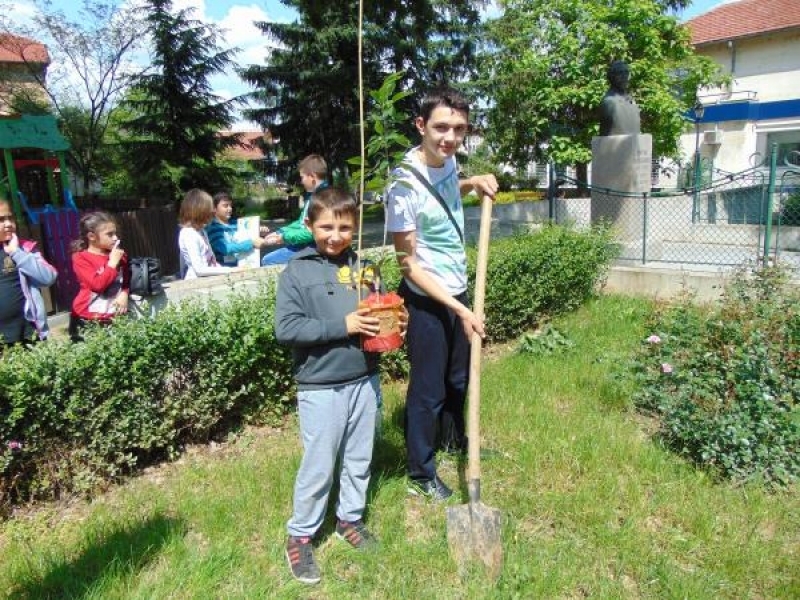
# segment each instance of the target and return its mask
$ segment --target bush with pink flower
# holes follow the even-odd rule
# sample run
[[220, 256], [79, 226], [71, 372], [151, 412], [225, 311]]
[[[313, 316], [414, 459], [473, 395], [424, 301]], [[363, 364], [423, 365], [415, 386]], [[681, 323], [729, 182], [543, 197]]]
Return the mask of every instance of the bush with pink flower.
[[800, 293], [788, 284], [788, 272], [779, 266], [752, 271], [740, 270], [732, 279], [718, 305], [698, 307], [690, 295], [684, 295], [657, 310], [650, 322], [651, 334], [644, 339], [634, 361], [634, 368], [639, 390], [634, 399], [636, 406], [660, 420], [660, 437], [679, 454], [728, 478], [745, 481], [762, 481], [772, 485], [786, 485], [800, 478], [800, 306]]

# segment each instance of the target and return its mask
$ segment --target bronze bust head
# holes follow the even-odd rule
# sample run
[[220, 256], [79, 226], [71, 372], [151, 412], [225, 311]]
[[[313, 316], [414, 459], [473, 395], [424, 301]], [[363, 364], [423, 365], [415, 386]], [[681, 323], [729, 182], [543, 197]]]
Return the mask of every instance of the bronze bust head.
[[624, 61], [615, 60], [610, 65], [607, 71], [607, 78], [610, 87], [603, 98], [598, 109], [600, 124], [600, 136], [636, 134], [640, 134], [640, 115], [638, 106], [628, 93], [630, 73], [629, 67]]

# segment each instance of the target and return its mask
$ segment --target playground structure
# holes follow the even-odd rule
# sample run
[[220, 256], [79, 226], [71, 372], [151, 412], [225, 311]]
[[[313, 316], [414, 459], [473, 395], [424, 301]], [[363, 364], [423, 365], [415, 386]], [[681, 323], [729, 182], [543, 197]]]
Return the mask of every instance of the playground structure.
[[[3, 171], [0, 183], [12, 204], [18, 223], [42, 227], [41, 236], [46, 257], [58, 271], [59, 275], [54, 291], [58, 305], [64, 307], [69, 305], [77, 287], [70, 265], [69, 247], [72, 240], [77, 238], [79, 213], [70, 192], [65, 154], [70, 145], [59, 131], [54, 117], [49, 115], [40, 116], [21, 115], [0, 118], [0, 148], [3, 153]], [[39, 176], [44, 168], [43, 186], [38, 186], [37, 198], [28, 198], [20, 189], [20, 175], [30, 178], [32, 168]], [[13, 151], [22, 156], [15, 158]], [[46, 188], [46, 199], [43, 192], [42, 187]], [[38, 154], [38, 158], [31, 157]]]

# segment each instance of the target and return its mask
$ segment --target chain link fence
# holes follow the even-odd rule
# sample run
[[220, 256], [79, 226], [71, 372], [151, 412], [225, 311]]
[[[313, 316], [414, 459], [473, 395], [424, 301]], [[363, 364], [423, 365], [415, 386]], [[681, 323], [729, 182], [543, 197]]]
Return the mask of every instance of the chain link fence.
[[700, 265], [726, 267], [761, 261], [767, 258], [785, 263], [800, 275], [800, 152], [778, 165], [773, 154], [770, 164], [760, 164], [745, 171], [701, 182], [699, 186], [641, 194], [626, 194], [604, 189], [594, 189], [572, 179], [573, 184], [587, 188], [586, 197], [566, 199], [552, 193], [551, 205], [554, 220], [559, 223], [571, 223], [580, 226], [603, 222], [611, 224], [616, 230], [621, 252], [618, 260], [645, 264], [682, 265]]

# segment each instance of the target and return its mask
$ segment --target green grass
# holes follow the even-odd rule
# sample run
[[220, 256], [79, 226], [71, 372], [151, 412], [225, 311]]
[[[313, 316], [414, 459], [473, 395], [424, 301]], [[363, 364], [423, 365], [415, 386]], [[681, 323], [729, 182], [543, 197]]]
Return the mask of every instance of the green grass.
[[[230, 443], [193, 449], [177, 462], [154, 469], [91, 502], [50, 505], [23, 512], [0, 526], [0, 591], [12, 598], [249, 598], [611, 598], [799, 598], [800, 503], [796, 489], [777, 494], [717, 482], [658, 447], [645, 433], [650, 424], [629, 411], [629, 387], [618, 375], [631, 349], [647, 334], [642, 325], [648, 305], [642, 301], [607, 296], [554, 323], [576, 345], [570, 351], [543, 357], [491, 351], [483, 370], [483, 447], [495, 451], [482, 464], [482, 502], [503, 512], [505, 568], [494, 586], [477, 567], [460, 574], [448, 554], [444, 508], [406, 496], [401, 418], [402, 385], [385, 386], [383, 434], [377, 450], [366, 520], [382, 542], [374, 555], [359, 555], [333, 536], [331, 519], [327, 520], [318, 554], [324, 581], [311, 589], [290, 579], [282, 552], [300, 446], [296, 419], [290, 417], [284, 430], [248, 430]], [[442, 478], [455, 485], [461, 466], [453, 458], [440, 461]]]

